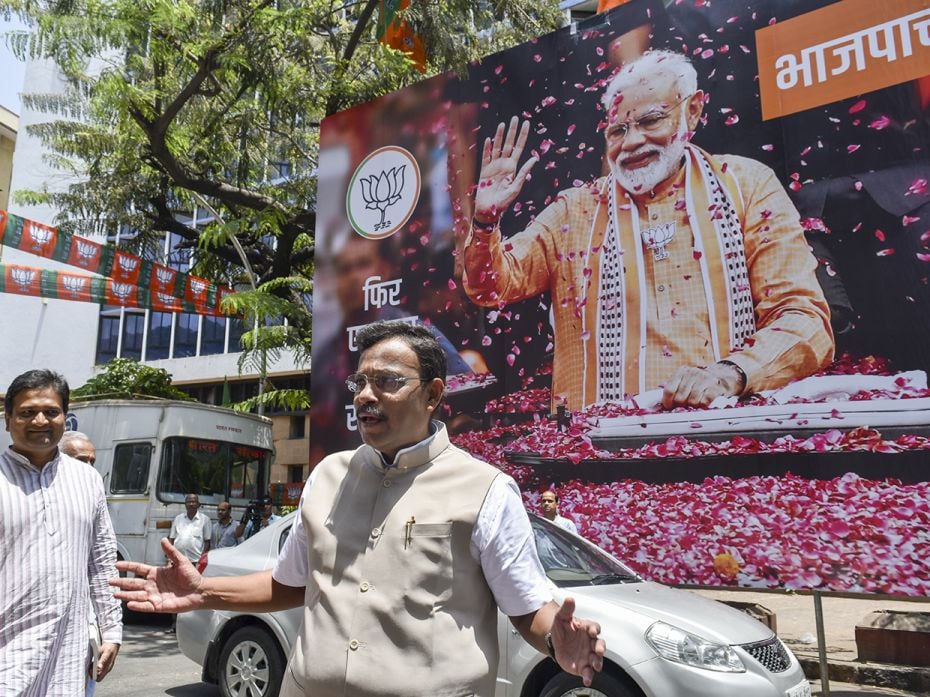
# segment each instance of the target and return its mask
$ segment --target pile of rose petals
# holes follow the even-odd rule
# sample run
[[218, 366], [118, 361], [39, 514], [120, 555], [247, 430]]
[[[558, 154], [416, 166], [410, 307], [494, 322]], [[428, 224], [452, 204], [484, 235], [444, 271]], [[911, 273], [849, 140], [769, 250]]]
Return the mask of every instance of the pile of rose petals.
[[[906, 485], [895, 479], [866, 480], [853, 473], [829, 480], [807, 479], [787, 473], [782, 476], [752, 476], [740, 479], [709, 475], [700, 483], [679, 482], [652, 484], [632, 479], [597, 484], [577, 479], [561, 482], [544, 481], [535, 466], [515, 463], [507, 456], [519, 454], [577, 464], [602, 459], [647, 460], [655, 458], [695, 458], [694, 467], [700, 472], [702, 457], [770, 453], [898, 452], [930, 449], [930, 438], [911, 434], [889, 438], [871, 428], [841, 429], [842, 424], [802, 438], [786, 434], [770, 443], [739, 435], [722, 442], [708, 442], [695, 437], [674, 436], [633, 448], [609, 451], [595, 447], [587, 435], [600, 417], [650, 413], [627, 405], [601, 404], [557, 419], [549, 415], [550, 391], [543, 387], [510, 394], [488, 403], [486, 413], [494, 417], [520, 413], [529, 418], [515, 425], [498, 421], [488, 428], [454, 435], [456, 445], [512, 475], [522, 487], [527, 508], [538, 512], [540, 492], [556, 483], [560, 490], [560, 512], [576, 521], [581, 534], [618, 556], [645, 578], [669, 584], [778, 588], [930, 596], [930, 481]], [[894, 374], [886, 360], [874, 357], [856, 358], [844, 354], [822, 374]], [[929, 391], [900, 390], [857, 394], [853, 400], [930, 396]], [[740, 405], [768, 403], [756, 395]]]

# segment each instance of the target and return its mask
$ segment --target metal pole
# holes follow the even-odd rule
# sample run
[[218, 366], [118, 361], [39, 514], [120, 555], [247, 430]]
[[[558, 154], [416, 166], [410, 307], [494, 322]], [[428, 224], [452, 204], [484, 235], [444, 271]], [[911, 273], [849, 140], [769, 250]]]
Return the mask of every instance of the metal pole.
[[820, 676], [822, 693], [825, 697], [829, 697], [830, 693], [829, 684], [829, 671], [826, 650], [825, 630], [822, 603], [822, 594], [818, 591], [813, 591], [815, 616], [820, 672]]

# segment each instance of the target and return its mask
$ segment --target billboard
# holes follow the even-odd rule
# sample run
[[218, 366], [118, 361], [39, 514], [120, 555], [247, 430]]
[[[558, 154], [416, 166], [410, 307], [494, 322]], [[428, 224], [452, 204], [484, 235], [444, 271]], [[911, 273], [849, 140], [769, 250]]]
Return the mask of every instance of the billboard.
[[443, 416], [456, 444], [516, 477], [532, 510], [548, 487], [559, 490], [562, 515], [573, 519], [583, 535], [618, 555], [646, 577], [664, 583], [930, 596], [930, 477], [923, 466], [930, 448], [930, 163], [930, 28], [930, 11], [919, 1], [896, 0], [877, 9], [860, 0], [776, 0], [668, 4], [655, 0], [634, 0], [621, 7], [481, 61], [465, 75], [441, 75], [325, 119], [321, 133], [311, 417], [311, 460], [360, 443], [346, 378], [358, 362], [355, 331], [378, 318], [431, 326], [451, 359]]

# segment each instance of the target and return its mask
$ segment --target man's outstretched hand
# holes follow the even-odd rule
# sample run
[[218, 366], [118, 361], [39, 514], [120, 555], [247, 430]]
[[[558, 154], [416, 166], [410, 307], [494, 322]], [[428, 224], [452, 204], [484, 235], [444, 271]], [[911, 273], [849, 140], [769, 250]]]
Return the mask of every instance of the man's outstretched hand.
[[591, 686], [595, 673], [603, 669], [603, 656], [606, 648], [604, 640], [599, 638], [601, 627], [595, 622], [575, 617], [575, 600], [567, 596], [556, 614], [550, 631], [557, 662], [562, 669], [569, 673], [581, 677], [585, 686]]
[[152, 613], [176, 613], [199, 609], [205, 605], [200, 589], [204, 580], [190, 561], [164, 538], [161, 543], [168, 561], [164, 567], [155, 567], [141, 563], [120, 561], [116, 567], [121, 571], [133, 573], [136, 577], [121, 577], [110, 580], [110, 585], [120, 588], [114, 594], [116, 598], [127, 601], [127, 607], [134, 611]]

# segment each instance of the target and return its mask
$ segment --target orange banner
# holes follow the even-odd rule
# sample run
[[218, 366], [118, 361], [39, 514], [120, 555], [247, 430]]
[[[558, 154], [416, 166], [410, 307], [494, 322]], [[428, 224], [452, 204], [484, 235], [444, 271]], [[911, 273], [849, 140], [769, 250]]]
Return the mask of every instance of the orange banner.
[[930, 8], [925, 0], [844, 0], [818, 10], [757, 30], [756, 35], [763, 120], [771, 119], [922, 77], [930, 73]]
[[599, 0], [597, 8], [597, 13], [601, 13], [627, 3], [631, 0]]

